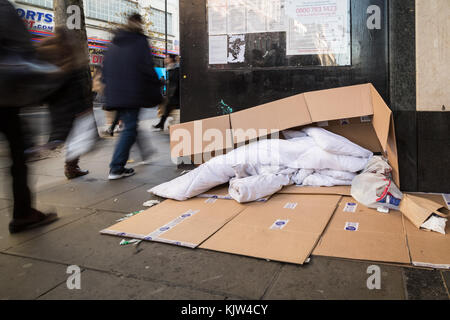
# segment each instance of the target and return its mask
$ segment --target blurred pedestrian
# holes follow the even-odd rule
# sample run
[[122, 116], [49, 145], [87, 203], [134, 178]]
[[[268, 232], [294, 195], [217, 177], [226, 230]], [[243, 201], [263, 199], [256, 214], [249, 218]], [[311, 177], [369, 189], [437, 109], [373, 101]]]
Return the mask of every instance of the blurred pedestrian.
[[[58, 66], [65, 74], [64, 83], [60, 89], [48, 99], [48, 103], [50, 112], [51, 128], [51, 133], [46, 148], [53, 149], [65, 143], [74, 125], [75, 119], [81, 114], [88, 112], [93, 112], [92, 107], [92, 98], [91, 85], [86, 82], [90, 80], [89, 60], [81, 47], [74, 31], [58, 25], [55, 29], [55, 36], [44, 39], [39, 45], [37, 52], [40, 59], [47, 61]], [[71, 179], [86, 175], [89, 171], [80, 169], [79, 164], [79, 158], [65, 162], [65, 174], [68, 179]]]
[[[25, 158], [24, 149], [25, 144], [21, 121], [19, 117], [19, 108], [0, 107], [0, 130], [5, 136], [8, 141], [10, 150], [10, 156], [12, 160], [11, 172], [12, 178], [12, 188], [14, 201], [13, 218], [9, 225], [9, 229], [10, 233], [14, 233], [48, 224], [57, 220], [58, 216], [54, 213], [45, 214], [31, 207], [31, 194], [28, 186], [27, 167], [25, 163]], [[30, 36], [23, 22], [12, 5], [6, 0], [0, 0], [0, 59], [13, 55], [18, 54], [25, 58], [34, 57], [35, 51], [32, 45]]]
[[167, 97], [167, 102], [164, 106], [164, 112], [160, 119], [159, 124], [152, 126], [161, 130], [164, 130], [165, 123], [171, 112], [175, 109], [179, 109], [180, 101], [180, 67], [179, 63], [178, 56], [173, 54], [169, 54], [169, 56], [165, 58], [165, 63], [168, 74]]
[[157, 106], [162, 100], [160, 82], [156, 73], [148, 40], [143, 31], [143, 17], [138, 14], [133, 14], [128, 17], [126, 25], [117, 31], [112, 43], [105, 56], [103, 71], [103, 79], [105, 84], [106, 106], [107, 110], [117, 110], [119, 114], [119, 119], [123, 121], [124, 128], [116, 145], [110, 165], [109, 179], [113, 180], [130, 176], [135, 173], [133, 169], [124, 167], [128, 160], [132, 145], [137, 141], [144, 161], [149, 155], [141, 144], [138, 135], [138, 125], [140, 108]]

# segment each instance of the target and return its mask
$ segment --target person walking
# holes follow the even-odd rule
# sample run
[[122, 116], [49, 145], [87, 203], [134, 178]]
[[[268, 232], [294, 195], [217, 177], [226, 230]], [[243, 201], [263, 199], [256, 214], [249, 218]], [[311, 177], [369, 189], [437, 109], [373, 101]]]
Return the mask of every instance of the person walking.
[[[55, 36], [47, 38], [40, 43], [37, 50], [40, 59], [51, 63], [59, 67], [64, 73], [64, 83], [60, 89], [48, 99], [51, 123], [51, 132], [48, 143], [44, 148], [53, 149], [62, 144], [66, 141], [74, 125], [75, 119], [81, 114], [92, 111], [89, 99], [92, 99], [91, 85], [87, 85], [89, 68], [88, 59], [79, 45], [74, 31], [62, 26], [55, 27]], [[73, 179], [88, 174], [89, 170], [82, 170], [79, 166], [79, 158], [65, 162], [65, 176], [69, 179]]]
[[[136, 141], [139, 145], [138, 134], [138, 125], [140, 108], [157, 106], [162, 100], [160, 82], [156, 73], [147, 36], [144, 35], [143, 27], [144, 21], [140, 14], [135, 13], [128, 17], [127, 24], [116, 32], [111, 45], [104, 58], [103, 75], [103, 81], [105, 85], [106, 110], [117, 110], [124, 127], [114, 151], [110, 165], [109, 179], [114, 180], [134, 175], [134, 169], [125, 167], [128, 160], [131, 148]], [[143, 158], [148, 156], [144, 153]]]
[[164, 130], [165, 123], [171, 112], [175, 109], [179, 109], [180, 101], [180, 66], [178, 60], [178, 55], [170, 54], [165, 60], [168, 72], [167, 98], [167, 102], [164, 108], [164, 112], [160, 119], [159, 123], [152, 127], [162, 130]]
[[[48, 224], [57, 221], [58, 217], [56, 213], [50, 213], [46, 214], [32, 208], [31, 203], [31, 193], [28, 186], [28, 170], [26, 165], [24, 133], [23, 133], [21, 120], [19, 116], [19, 108], [0, 107], [0, 132], [4, 134], [9, 144], [10, 152], [10, 156], [12, 160], [11, 172], [12, 180], [12, 187], [14, 203], [13, 210], [13, 218], [9, 224], [9, 233], [15, 233]], [[23, 22], [17, 14], [13, 6], [6, 0], [0, 0], [0, 59], [12, 54], [18, 54], [25, 58], [35, 56], [35, 51], [32, 45], [30, 36]]]

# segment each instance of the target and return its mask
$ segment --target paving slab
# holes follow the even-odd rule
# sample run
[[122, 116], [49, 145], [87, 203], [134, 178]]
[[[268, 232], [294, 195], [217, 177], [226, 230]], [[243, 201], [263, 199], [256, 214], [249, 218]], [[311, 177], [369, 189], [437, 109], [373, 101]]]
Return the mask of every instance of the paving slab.
[[4, 199], [0, 199], [0, 210], [10, 207], [13, 205], [13, 201], [11, 200]]
[[76, 179], [64, 185], [41, 192], [37, 193], [36, 197], [36, 201], [40, 203], [77, 207], [88, 207], [95, 204], [115, 196], [134, 189], [144, 184], [124, 179], [113, 181], [107, 181], [94, 179], [90, 180], [78, 180]]
[[402, 279], [402, 268], [378, 264], [380, 268], [381, 274], [381, 289], [368, 290], [367, 281], [371, 274], [367, 274], [367, 268], [373, 264], [368, 263], [356, 262], [317, 256], [312, 258], [310, 263], [302, 266], [290, 265], [284, 265], [278, 277], [264, 298], [270, 300], [292, 300], [315, 299], [319, 300], [326, 299], [335, 299], [339, 300], [356, 299], [366, 300], [367, 299], [404, 299], [404, 289]]
[[152, 200], [156, 200], [163, 201], [164, 199], [154, 195], [147, 192], [153, 185], [145, 185], [140, 187], [111, 198], [95, 205], [92, 207], [100, 210], [109, 211], [117, 211], [127, 213], [148, 209], [148, 207], [144, 207], [143, 204], [145, 201]]
[[12, 216], [12, 208], [0, 210], [0, 250], [5, 250], [31, 240], [38, 237], [57, 229], [72, 222], [92, 214], [95, 213], [95, 209], [86, 209], [74, 208], [58, 206], [59, 207], [42, 204], [38, 204], [36, 208], [44, 212], [56, 212], [60, 218], [52, 224], [38, 228], [29, 230], [12, 235], [9, 233], [8, 226]]
[[447, 300], [450, 298], [447, 290], [444, 283], [444, 280], [439, 270], [431, 270], [412, 268], [404, 268], [405, 288], [406, 286], [408, 300]]
[[260, 299], [264, 293], [274, 275], [280, 267], [280, 263], [240, 256], [198, 249], [193, 249], [152, 242], [144, 242], [139, 246], [143, 250], [132, 259], [120, 262], [115, 268], [121, 273], [133, 275], [151, 280], [158, 279], [169, 281], [174, 284], [189, 286], [198, 289], [211, 290], [219, 294], [240, 297], [244, 299]]
[[[65, 184], [69, 181], [64, 177], [60, 177], [41, 175], [31, 175], [31, 173], [28, 177], [28, 185], [32, 193], [34, 193], [47, 190], [60, 185]], [[12, 192], [12, 180], [9, 174], [2, 177], [0, 181], [0, 198], [13, 199]]]
[[169, 286], [163, 283], [128, 278], [97, 271], [86, 270], [81, 273], [81, 290], [69, 290], [65, 283], [39, 298], [45, 300], [59, 300], [86, 299], [101, 300], [105, 299], [112, 300], [224, 300], [224, 296], [217, 295], [202, 291], [195, 290], [188, 288], [173, 286]]
[[140, 164], [132, 166], [136, 171], [136, 175], [132, 177], [133, 181], [149, 184], [155, 186], [162, 183], [169, 181], [179, 176], [183, 170], [177, 168], [175, 165], [171, 166], [160, 166], [149, 164], [151, 165]]
[[65, 282], [68, 276], [66, 273], [67, 266], [39, 261], [25, 258], [8, 255], [0, 253], [0, 300], [15, 300], [19, 299], [24, 300], [35, 299], [44, 294], [48, 291]]
[[447, 293], [449, 296], [450, 299], [450, 271], [441, 271], [442, 275], [443, 276], [446, 287]]
[[136, 254], [136, 249], [132, 246], [119, 246], [121, 238], [101, 235], [99, 231], [115, 223], [117, 219], [121, 218], [125, 215], [121, 213], [106, 212], [102, 211], [97, 213], [76, 221], [39, 237], [34, 240], [12, 248], [7, 251], [25, 256], [44, 259], [47, 261], [55, 261], [72, 265], [72, 264], [105, 271], [116, 270], [116, 266], [124, 260], [129, 260], [131, 264], [140, 253]]

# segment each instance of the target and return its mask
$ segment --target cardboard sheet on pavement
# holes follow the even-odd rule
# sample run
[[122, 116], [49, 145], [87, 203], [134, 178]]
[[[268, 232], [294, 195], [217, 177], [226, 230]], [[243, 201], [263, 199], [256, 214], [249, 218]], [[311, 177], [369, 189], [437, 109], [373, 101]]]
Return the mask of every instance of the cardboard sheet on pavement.
[[260, 258], [298, 264], [303, 264], [310, 254], [334, 212], [341, 197], [337, 195], [276, 195], [264, 203], [260, 202], [247, 204], [246, 209], [200, 246], [200, 248]]
[[342, 195], [347, 196], [351, 195], [350, 188], [352, 187], [348, 186], [344, 186], [322, 187], [314, 187], [304, 186], [290, 185], [292, 186], [287, 186], [278, 192], [280, 194], [324, 194], [322, 195], [329, 194]]
[[403, 225], [402, 215], [399, 211], [391, 210], [387, 214], [378, 212], [377, 210], [368, 208], [358, 203], [351, 197], [343, 197], [340, 204], [327, 228], [313, 252], [313, 255], [326, 256], [360, 260], [366, 260], [410, 264], [410, 259], [406, 240], [406, 236]]
[[246, 207], [234, 201], [218, 199], [202, 198], [194, 198], [182, 202], [167, 200], [149, 209], [130, 218], [101, 231], [102, 234], [106, 234], [145, 240], [161, 242], [194, 248], [203, 242], [242, 211]]

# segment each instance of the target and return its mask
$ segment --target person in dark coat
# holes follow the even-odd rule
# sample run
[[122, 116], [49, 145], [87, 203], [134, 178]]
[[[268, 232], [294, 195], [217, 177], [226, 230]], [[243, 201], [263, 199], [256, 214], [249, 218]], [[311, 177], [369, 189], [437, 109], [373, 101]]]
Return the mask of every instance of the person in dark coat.
[[[110, 165], [109, 179], [113, 180], [133, 175], [135, 171], [131, 168], [125, 168], [132, 145], [138, 140], [138, 121], [140, 108], [157, 106], [162, 100], [160, 82], [156, 73], [148, 40], [143, 31], [143, 19], [138, 13], [129, 16], [127, 25], [116, 33], [111, 45], [105, 55], [103, 69], [103, 81], [105, 85], [106, 110], [118, 110], [119, 118], [123, 122], [124, 128], [117, 143]], [[143, 154], [143, 159], [149, 155]], [[141, 153], [145, 153], [141, 147]]]
[[[9, 144], [12, 165], [11, 169], [14, 204], [13, 211], [13, 218], [9, 225], [9, 229], [10, 233], [14, 233], [48, 224], [58, 219], [56, 213], [45, 214], [31, 207], [31, 194], [28, 185], [27, 166], [26, 166], [24, 134], [22, 128], [22, 124], [19, 115], [20, 108], [0, 107], [0, 132], [4, 134]], [[23, 22], [17, 14], [13, 6], [6, 0], [0, 0], [0, 59], [11, 54], [20, 54], [23, 58], [35, 56], [35, 51], [32, 45], [30, 36]]]
[[[44, 39], [39, 45], [37, 52], [40, 59], [51, 63], [59, 67], [65, 74], [62, 87], [48, 99], [48, 103], [50, 112], [51, 130], [49, 141], [45, 147], [51, 149], [63, 144], [67, 140], [76, 120], [77, 116], [85, 113], [92, 112], [92, 103], [88, 100], [92, 99], [91, 87], [88, 83], [90, 79], [89, 61], [87, 56], [80, 45], [74, 31], [61, 26], [55, 27], [55, 36]], [[72, 179], [83, 176], [90, 172], [87, 170], [82, 170], [79, 166], [79, 158], [65, 162], [65, 174], [68, 179]]]
[[168, 78], [167, 103], [165, 106], [164, 113], [160, 120], [159, 124], [152, 126], [159, 129], [163, 130], [166, 121], [171, 111], [175, 109], [179, 109], [180, 101], [180, 67], [177, 59], [177, 55], [171, 54], [164, 60], [168, 71]]

